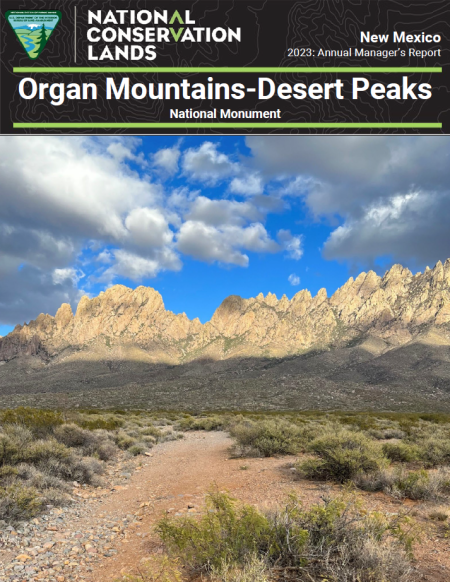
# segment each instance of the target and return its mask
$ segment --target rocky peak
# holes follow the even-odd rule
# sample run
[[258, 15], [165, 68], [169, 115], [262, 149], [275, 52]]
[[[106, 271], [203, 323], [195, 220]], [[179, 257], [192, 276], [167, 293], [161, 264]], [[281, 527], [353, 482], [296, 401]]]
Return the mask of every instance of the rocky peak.
[[69, 346], [88, 351], [117, 345], [137, 345], [157, 360], [163, 356], [176, 362], [205, 353], [217, 358], [245, 355], [271, 354], [278, 355], [297, 353], [315, 346], [326, 346], [368, 334], [393, 346], [405, 344], [426, 329], [442, 328], [445, 333], [450, 333], [450, 259], [443, 264], [439, 261], [434, 268], [415, 275], [400, 265], [395, 265], [380, 278], [373, 270], [350, 279], [329, 298], [325, 289], [321, 289], [314, 298], [308, 290], [301, 290], [290, 300], [284, 295], [279, 301], [274, 293], [258, 294], [255, 298], [245, 299], [237, 295], [228, 296], [216, 310], [210, 322], [203, 324], [197, 318], [191, 321], [184, 313], [178, 315], [166, 310], [160, 293], [151, 288], [140, 286], [133, 290], [121, 285], [113, 286], [92, 299], [84, 295], [80, 300], [74, 315], [69, 304], [62, 304], [54, 317], [44, 313], [28, 324], [19, 325], [7, 336], [0, 339], [0, 362], [22, 355], [31, 355], [49, 359]]

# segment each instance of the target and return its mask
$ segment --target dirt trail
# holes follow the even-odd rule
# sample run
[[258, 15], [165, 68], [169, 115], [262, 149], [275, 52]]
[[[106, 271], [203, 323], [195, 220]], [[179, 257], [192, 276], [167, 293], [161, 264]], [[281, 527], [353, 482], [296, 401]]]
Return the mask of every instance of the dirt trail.
[[[140, 513], [143, 518], [128, 527], [115, 545], [118, 551], [115, 556], [101, 558], [93, 567], [93, 571], [83, 575], [90, 582], [111, 582], [124, 572], [132, 572], [143, 558], [159, 549], [157, 539], [152, 533], [152, 526], [166, 513], [177, 514], [202, 512], [204, 496], [213, 483], [221, 490], [226, 489], [235, 497], [263, 508], [276, 503], [289, 491], [296, 490], [307, 505], [319, 499], [328, 488], [320, 484], [295, 480], [288, 467], [293, 458], [245, 459], [229, 459], [229, 448], [232, 442], [224, 432], [205, 433], [187, 433], [183, 440], [164, 443], [152, 449], [152, 456], [145, 465], [130, 478], [127, 487], [115, 492], [94, 509], [92, 518], [101, 520]], [[441, 582], [450, 580], [449, 555], [450, 542], [444, 538], [430, 542], [425, 539], [417, 554], [420, 563], [418, 567], [422, 580]], [[371, 508], [394, 513], [399, 511], [399, 502], [382, 495], [363, 495]]]
[[[202, 510], [205, 494], [214, 483], [221, 490], [225, 489], [240, 499], [264, 505], [268, 505], [281, 495], [286, 488], [291, 489], [293, 484], [289, 475], [283, 476], [279, 469], [286, 464], [286, 459], [229, 459], [229, 451], [232, 441], [225, 433], [219, 432], [187, 433], [183, 440], [165, 443], [154, 448], [149, 463], [131, 477], [128, 487], [114, 494], [97, 509], [101, 517], [134, 514], [140, 507], [143, 514], [141, 521], [127, 529], [125, 539], [116, 546], [118, 553], [114, 557], [106, 558], [96, 565], [93, 572], [86, 579], [93, 582], [111, 582], [120, 572], [133, 570], [140, 560], [156, 549], [156, 540], [151, 534], [153, 524], [168, 512], [172, 514], [195, 513]], [[150, 504], [141, 508], [142, 503]]]

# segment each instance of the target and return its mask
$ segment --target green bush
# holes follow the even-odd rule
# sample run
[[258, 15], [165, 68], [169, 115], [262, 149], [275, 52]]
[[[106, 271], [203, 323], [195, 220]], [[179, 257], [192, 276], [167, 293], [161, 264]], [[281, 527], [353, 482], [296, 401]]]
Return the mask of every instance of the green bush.
[[194, 571], [209, 571], [213, 568], [220, 568], [223, 563], [242, 563], [247, 556], [266, 548], [270, 529], [268, 519], [251, 506], [237, 507], [234, 500], [225, 494], [217, 492], [211, 492], [207, 498], [207, 511], [199, 522], [190, 516], [179, 520], [168, 517], [160, 521], [157, 527], [157, 531], [168, 548], [181, 557], [185, 566]]
[[54, 439], [41, 440], [33, 441], [25, 446], [23, 446], [8, 435], [0, 435], [0, 465], [16, 465], [22, 462], [34, 464], [38, 464], [51, 458], [56, 458], [60, 460], [68, 458], [71, 454], [69, 449]]
[[224, 430], [227, 428], [229, 421], [225, 416], [218, 416], [196, 417], [188, 416], [178, 421], [175, 426], [175, 429], [181, 431], [201, 431], [199, 430], [212, 431]]
[[16, 483], [4, 488], [0, 486], [0, 519], [8, 521], [14, 521], [31, 518], [38, 514], [42, 508], [43, 500], [36, 488], [24, 486], [18, 483]]
[[137, 439], [135, 437], [129, 436], [126, 432], [122, 431], [118, 431], [120, 432], [115, 436], [115, 441], [119, 448], [120, 448], [124, 450], [129, 449], [129, 448], [137, 443]]
[[366, 473], [375, 471], [386, 465], [388, 461], [383, 455], [380, 447], [363, 434], [347, 430], [344, 430], [337, 434], [329, 434], [314, 440], [309, 447], [310, 451], [316, 454], [318, 458], [298, 463], [297, 470], [307, 478], [318, 479], [331, 479], [342, 483], [351, 479], [360, 472]]
[[145, 444], [141, 443], [136, 443], [138, 444], [133, 445], [129, 448], [128, 449], [128, 453], [129, 453], [134, 456], [137, 456], [144, 453], [144, 452], [148, 450], [148, 448]]
[[54, 428], [64, 422], [64, 418], [61, 413], [49, 410], [36, 409], [25, 407], [19, 407], [19, 408], [0, 411], [0, 424], [5, 425], [11, 424], [24, 426], [32, 432], [34, 437], [41, 438], [53, 433]]
[[387, 443], [383, 444], [382, 449], [385, 456], [392, 461], [397, 462], [412, 462], [418, 460], [420, 457], [420, 450], [418, 446], [411, 444], [403, 442], [397, 443]]
[[241, 448], [241, 455], [254, 455], [268, 457], [279, 454], [286, 455], [297, 453], [301, 446], [301, 429], [294, 424], [282, 419], [270, 419], [258, 421], [245, 420], [233, 425], [230, 429], [230, 434], [235, 438], [237, 443]]
[[364, 490], [373, 492], [380, 491], [397, 498], [407, 498], [415, 500], [438, 500], [448, 495], [450, 491], [450, 473], [446, 470], [442, 469], [431, 473], [423, 469], [416, 471], [405, 471], [403, 467], [397, 467], [393, 469], [383, 469], [374, 473], [364, 474], [358, 474], [353, 480], [356, 486]]
[[81, 427], [89, 430], [93, 430], [102, 429], [110, 431], [120, 428], [124, 423], [123, 419], [110, 416], [105, 417], [101, 415], [99, 415], [94, 418], [84, 419], [77, 422]]
[[409, 558], [414, 536], [407, 530], [411, 527], [402, 516], [391, 521], [379, 513], [368, 513], [356, 502], [343, 499], [325, 499], [323, 503], [305, 510], [297, 497], [291, 496], [285, 507], [267, 514], [262, 514], [249, 505], [238, 506], [227, 494], [211, 493], [207, 500], [207, 511], [199, 521], [192, 518], [166, 518], [158, 524], [157, 530], [169, 551], [178, 557], [189, 573], [213, 573], [213, 580], [219, 582], [259, 582], [276, 579], [309, 580], [313, 581], [326, 580], [340, 582], [407, 582], [412, 580]]
[[433, 467], [450, 464], [450, 439], [443, 436], [436, 436], [418, 442], [419, 452], [420, 459], [424, 462], [427, 467]]

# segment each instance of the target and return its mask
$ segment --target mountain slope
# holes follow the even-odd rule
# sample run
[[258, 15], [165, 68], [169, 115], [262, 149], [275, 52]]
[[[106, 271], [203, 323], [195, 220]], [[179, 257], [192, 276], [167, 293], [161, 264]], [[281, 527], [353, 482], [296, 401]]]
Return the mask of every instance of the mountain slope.
[[166, 310], [161, 295], [152, 288], [139, 287], [133, 290], [118, 284], [93, 299], [82, 297], [74, 316], [69, 305], [62, 304], [55, 317], [42, 314], [34, 321], [16, 328], [0, 341], [0, 395], [59, 393], [89, 393], [85, 405], [94, 400], [113, 405], [143, 405], [179, 407], [181, 400], [186, 407], [260, 407], [275, 408], [354, 407], [450, 408], [450, 259], [416, 275], [396, 264], [382, 278], [371, 271], [350, 279], [329, 298], [323, 288], [314, 298], [304, 289], [289, 300], [284, 296], [278, 300], [274, 294], [247, 299], [232, 295], [224, 300], [207, 324]]

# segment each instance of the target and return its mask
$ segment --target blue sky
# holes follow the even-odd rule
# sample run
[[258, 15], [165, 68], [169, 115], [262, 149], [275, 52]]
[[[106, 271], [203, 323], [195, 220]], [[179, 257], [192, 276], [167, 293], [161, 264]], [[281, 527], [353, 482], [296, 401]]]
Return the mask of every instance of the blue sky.
[[61, 302], [70, 302], [74, 309], [83, 293], [92, 297], [113, 284], [152, 286], [161, 292], [166, 308], [206, 322], [226, 296], [233, 294], [249, 297], [270, 292], [290, 297], [305, 287], [314, 295], [324, 286], [330, 295], [351, 276], [372, 268], [381, 274], [396, 261], [416, 271], [450, 257], [450, 237], [446, 218], [450, 209], [449, 183], [450, 145], [446, 137], [342, 136], [200, 137], [95, 138], [91, 137], [5, 137], [0, 139], [0, 197], [0, 336], [9, 332], [15, 324], [35, 318], [41, 311], [54, 315]]

